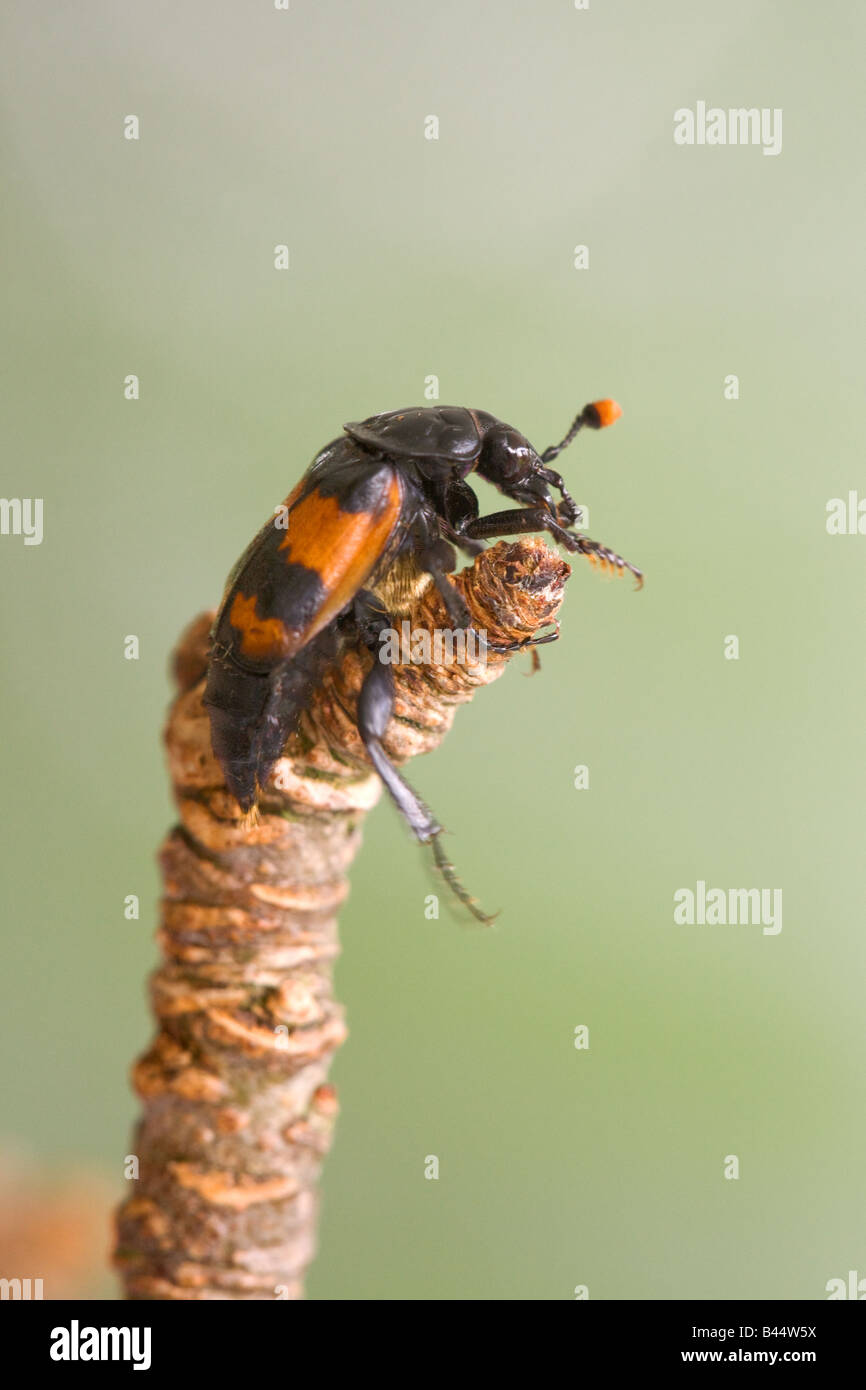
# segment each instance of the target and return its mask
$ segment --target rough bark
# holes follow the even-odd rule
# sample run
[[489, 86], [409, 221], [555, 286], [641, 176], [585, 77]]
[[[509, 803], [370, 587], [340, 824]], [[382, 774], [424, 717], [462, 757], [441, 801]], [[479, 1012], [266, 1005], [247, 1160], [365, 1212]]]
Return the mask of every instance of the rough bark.
[[[150, 981], [157, 1037], [133, 1069], [133, 1084], [144, 1106], [133, 1144], [140, 1172], [118, 1214], [115, 1256], [128, 1298], [140, 1300], [239, 1300], [301, 1297], [303, 1272], [314, 1254], [318, 1178], [337, 1112], [336, 1094], [326, 1078], [333, 1053], [347, 1035], [343, 1012], [332, 993], [332, 965], [338, 952], [337, 913], [348, 891], [347, 871], [359, 847], [363, 817], [381, 795], [354, 724], [355, 699], [371, 657], [349, 649], [317, 692], [276, 768], [257, 816], [244, 817], [225, 788], [210, 746], [209, 723], [201, 702], [211, 614], [202, 614], [184, 633], [173, 661], [178, 690], [165, 731], [168, 761], [180, 817], [161, 849], [164, 894], [158, 939], [163, 959]], [[537, 538], [494, 545], [456, 578], [476, 624], [493, 643], [522, 642], [557, 615], [569, 566]], [[444, 738], [458, 706], [501, 674], [509, 657], [490, 653], [486, 664], [397, 667], [397, 706], [383, 745], [396, 763], [430, 750]], [[432, 588], [421, 597], [410, 619], [413, 630], [449, 627], [443, 604]]]

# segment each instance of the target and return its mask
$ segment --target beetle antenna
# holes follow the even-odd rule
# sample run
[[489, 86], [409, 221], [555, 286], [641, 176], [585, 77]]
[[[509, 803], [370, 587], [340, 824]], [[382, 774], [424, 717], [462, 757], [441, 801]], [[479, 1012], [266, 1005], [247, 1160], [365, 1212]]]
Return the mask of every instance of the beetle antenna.
[[457, 875], [454, 866], [448, 858], [441, 844], [441, 831], [434, 835], [430, 842], [437, 867], [454, 894], [469, 910], [476, 919], [484, 925], [492, 926], [498, 914], [489, 915], [482, 910], [477, 900], [464, 887]]
[[549, 447], [539, 456], [542, 462], [546, 464], [552, 461], [569, 445], [584, 426], [596, 429], [604, 428], [614, 423], [623, 412], [616, 401], [608, 399], [588, 403], [576, 417], [567, 433], [559, 444]]

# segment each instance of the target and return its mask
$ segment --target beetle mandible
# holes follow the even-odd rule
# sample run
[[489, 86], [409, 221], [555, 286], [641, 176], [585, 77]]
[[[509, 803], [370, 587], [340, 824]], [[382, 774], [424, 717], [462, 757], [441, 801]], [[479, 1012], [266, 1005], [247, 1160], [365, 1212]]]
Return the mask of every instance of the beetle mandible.
[[[559, 473], [549, 466], [585, 426], [596, 430], [614, 423], [622, 410], [610, 399], [586, 404], [560, 442], [539, 454], [520, 432], [483, 410], [444, 406], [406, 408], [345, 425], [343, 434], [322, 449], [283, 505], [286, 526], [269, 519], [235, 566], [214, 624], [204, 700], [210, 716], [212, 745], [229, 789], [245, 813], [266, 793], [268, 778], [315, 687], [345, 640], [360, 640], [375, 655], [383, 631], [395, 628], [423, 589], [434, 583], [456, 629], [469, 628], [470, 611], [448, 577], [457, 567], [457, 550], [474, 557], [491, 538], [545, 531], [570, 552], [588, 556], [621, 573], [628, 568], [642, 584], [642, 573], [614, 552], [572, 529], [580, 514]], [[443, 828], [383, 751], [382, 739], [394, 708], [394, 668], [375, 659], [357, 698], [357, 727], [372, 764], [418, 841], [432, 844], [436, 860], [454, 890], [480, 920], [489, 920], [458, 882], [438, 842]], [[467, 478], [474, 472], [520, 506], [483, 516]], [[530, 639], [526, 646], [554, 639], [549, 636]]]

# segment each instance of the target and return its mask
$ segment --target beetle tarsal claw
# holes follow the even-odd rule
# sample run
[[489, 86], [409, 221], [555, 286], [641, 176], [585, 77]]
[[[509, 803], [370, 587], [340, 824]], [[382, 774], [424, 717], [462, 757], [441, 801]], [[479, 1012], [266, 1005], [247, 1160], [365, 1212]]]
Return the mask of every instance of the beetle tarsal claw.
[[[559, 621], [552, 617], [535, 634], [522, 640], [500, 645], [487, 644], [488, 650], [500, 654], [509, 654], [537, 647], [539, 645], [544, 645], [559, 639], [561, 630]], [[553, 627], [553, 632], [547, 632], [543, 630], [548, 627]]]
[[438, 831], [431, 839], [430, 843], [437, 868], [454, 894], [469, 910], [478, 921], [487, 926], [493, 925], [498, 915], [485, 913], [475, 897], [467, 891], [457, 876], [453, 865], [447, 856], [441, 844], [442, 831]]

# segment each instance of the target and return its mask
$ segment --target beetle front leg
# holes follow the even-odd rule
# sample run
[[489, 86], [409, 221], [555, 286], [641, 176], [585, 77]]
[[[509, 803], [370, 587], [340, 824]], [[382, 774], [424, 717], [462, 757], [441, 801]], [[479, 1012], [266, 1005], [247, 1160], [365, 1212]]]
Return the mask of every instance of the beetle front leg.
[[450, 620], [456, 629], [470, 630], [472, 623], [471, 615], [463, 598], [451, 582], [448, 576], [457, 568], [457, 562], [454, 547], [446, 541], [440, 539], [429, 543], [417, 552], [417, 562], [420, 568], [430, 574], [438, 592], [444, 603]]
[[569, 512], [551, 511], [549, 507], [542, 505], [495, 513], [475, 519], [465, 528], [471, 537], [481, 539], [545, 531], [572, 553], [581, 554], [621, 573], [627, 569], [636, 577], [638, 589], [643, 585], [643, 573], [615, 552], [597, 542], [566, 529], [559, 521], [568, 519]]
[[574, 536], [561, 525], [558, 514], [550, 504], [542, 503], [533, 506], [501, 511], [477, 518], [467, 524], [466, 533], [473, 539], [489, 539], [512, 535], [546, 531], [572, 552], [578, 549], [578, 537]]
[[[526, 650], [558, 640], [560, 635], [560, 624], [556, 619], [550, 619], [555, 631], [541, 636], [533, 636], [519, 641], [501, 645], [488, 644], [488, 649], [494, 652], [503, 654]], [[536, 663], [539, 659], [534, 656]]]
[[636, 589], [642, 588], [644, 580], [643, 572], [622, 557], [617, 553], [587, 537], [577, 536], [577, 544], [574, 548], [575, 553], [583, 554], [593, 563], [599, 563], [603, 569], [610, 569], [622, 575], [626, 570], [632, 573], [636, 580]]

